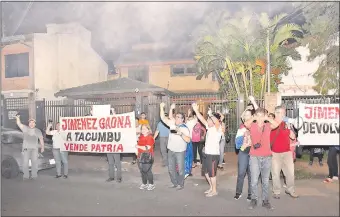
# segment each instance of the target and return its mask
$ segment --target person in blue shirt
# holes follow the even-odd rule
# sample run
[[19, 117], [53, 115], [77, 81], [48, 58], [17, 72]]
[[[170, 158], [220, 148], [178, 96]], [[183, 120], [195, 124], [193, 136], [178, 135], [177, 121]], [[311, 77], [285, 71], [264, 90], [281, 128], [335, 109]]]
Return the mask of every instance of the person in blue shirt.
[[[160, 141], [160, 147], [162, 159], [162, 166], [164, 167], [168, 165], [167, 152], [168, 139], [170, 131], [169, 127], [168, 127], [161, 121], [159, 121], [159, 123], [157, 125], [156, 131], [154, 135], [154, 139], [156, 140], [156, 139], [159, 135]], [[168, 117], [168, 114], [165, 114], [166, 117]]]

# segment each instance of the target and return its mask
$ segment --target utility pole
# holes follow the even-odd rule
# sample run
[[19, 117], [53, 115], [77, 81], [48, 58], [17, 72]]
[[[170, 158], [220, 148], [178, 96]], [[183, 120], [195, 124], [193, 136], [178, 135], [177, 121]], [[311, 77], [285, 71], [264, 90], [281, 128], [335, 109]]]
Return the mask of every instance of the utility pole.
[[267, 92], [270, 93], [270, 73], [271, 69], [270, 64], [270, 28], [268, 28], [267, 31]]

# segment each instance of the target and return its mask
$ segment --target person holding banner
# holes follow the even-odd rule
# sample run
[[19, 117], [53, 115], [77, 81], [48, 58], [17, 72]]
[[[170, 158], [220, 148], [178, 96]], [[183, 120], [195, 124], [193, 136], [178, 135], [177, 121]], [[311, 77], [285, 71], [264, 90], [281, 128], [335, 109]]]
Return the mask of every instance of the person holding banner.
[[68, 177], [68, 152], [66, 151], [61, 151], [60, 149], [63, 144], [63, 138], [61, 137], [60, 130], [60, 122], [56, 123], [56, 130], [51, 130], [52, 128], [52, 124], [50, 121], [47, 127], [46, 134], [52, 136], [53, 146], [53, 155], [55, 159], [57, 174], [55, 177], [55, 178], [59, 178], [62, 176], [61, 173], [61, 165], [63, 165], [64, 173], [63, 178], [67, 179]]
[[[44, 151], [44, 141], [42, 133], [39, 129], [35, 127], [36, 125], [36, 121], [32, 118], [28, 120], [29, 125], [27, 126], [22, 124], [20, 120], [20, 115], [16, 115], [16, 121], [17, 125], [23, 133], [23, 144], [22, 148], [23, 166], [23, 174], [24, 172], [23, 179], [25, 180], [30, 178], [35, 179], [37, 178], [38, 166], [38, 140], [40, 141], [41, 151], [42, 154]], [[31, 160], [31, 177], [29, 177], [29, 160]]]
[[[160, 103], [160, 112], [161, 120], [170, 128], [170, 132], [168, 144], [168, 168], [170, 177], [172, 184], [171, 188], [176, 188], [181, 191], [184, 187], [185, 165], [185, 156], [188, 142], [191, 142], [190, 136], [190, 132], [188, 128], [185, 124], [185, 115], [181, 113], [177, 113], [174, 118], [172, 115], [176, 105], [174, 104], [171, 105], [169, 113], [169, 118], [165, 117], [164, 108], [166, 103]], [[176, 166], [179, 168], [177, 173]]]
[[138, 144], [136, 145], [137, 151], [138, 166], [140, 170], [142, 178], [142, 183], [140, 187], [138, 187], [142, 190], [146, 189], [149, 191], [154, 190], [155, 188], [153, 177], [152, 168], [154, 160], [154, 145], [155, 141], [151, 133], [151, 129], [149, 125], [145, 124], [141, 125], [141, 134], [138, 141]]

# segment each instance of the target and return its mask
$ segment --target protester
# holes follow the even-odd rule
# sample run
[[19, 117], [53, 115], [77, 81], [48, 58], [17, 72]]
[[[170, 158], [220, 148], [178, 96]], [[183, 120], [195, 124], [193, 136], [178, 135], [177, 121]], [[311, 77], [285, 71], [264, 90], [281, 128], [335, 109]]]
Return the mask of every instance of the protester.
[[146, 118], [146, 113], [144, 112], [143, 111], [140, 115], [139, 121], [138, 121], [140, 125], [149, 125], [149, 122]]
[[340, 147], [339, 145], [335, 146], [330, 146], [329, 148], [327, 164], [329, 169], [329, 176], [323, 181], [326, 183], [330, 183], [334, 181], [338, 181], [338, 171], [339, 173], [338, 166], [337, 155], [338, 155]]
[[[246, 175], [247, 175], [248, 181], [248, 193], [247, 200], [250, 201], [251, 199], [251, 175], [249, 165], [249, 154], [251, 143], [251, 139], [249, 130], [242, 124], [241, 125], [237, 132], [235, 140], [236, 149], [239, 150], [238, 155], [238, 172], [236, 188], [236, 194], [234, 197], [235, 201], [236, 200], [240, 199], [242, 195], [244, 180]], [[252, 118], [254, 112], [255, 111], [247, 109], [242, 115], [242, 122], [248, 121], [248, 120]]]
[[[269, 201], [269, 178], [271, 167], [272, 156], [270, 145], [270, 134], [271, 130], [277, 128], [278, 124], [273, 120], [269, 119], [264, 108], [259, 108], [255, 110], [255, 115], [250, 119], [244, 123], [244, 124], [250, 132], [252, 143], [250, 150], [250, 159], [251, 181], [251, 192], [252, 190], [251, 201], [248, 209], [253, 209], [257, 206], [258, 194], [258, 181], [261, 173], [262, 185], [262, 199], [263, 201], [262, 206], [268, 209], [273, 209]], [[266, 120], [270, 123], [265, 123]], [[256, 123], [252, 122], [256, 121]]]
[[[195, 168], [196, 167], [198, 163], [202, 164], [203, 155], [202, 151], [204, 146], [206, 131], [205, 127], [198, 121], [194, 127], [192, 133], [193, 154], [193, 166], [191, 167]], [[197, 152], [199, 155], [200, 160], [197, 159]], [[200, 113], [201, 115], [203, 114], [201, 113]]]
[[199, 120], [207, 128], [207, 132], [205, 146], [204, 150], [205, 156], [205, 163], [204, 168], [205, 172], [205, 176], [210, 186], [210, 187], [205, 193], [207, 197], [212, 197], [218, 195], [217, 188], [217, 183], [216, 179], [217, 167], [220, 155], [220, 142], [222, 135], [222, 131], [220, 121], [220, 115], [216, 113], [213, 115], [211, 109], [209, 109], [208, 114], [208, 118], [206, 121], [204, 118], [199, 112], [199, 107], [196, 103], [192, 104], [193, 109], [196, 113]]
[[[42, 133], [39, 129], [35, 127], [36, 123], [35, 119], [32, 119], [32, 118], [28, 120], [28, 126], [22, 124], [20, 120], [20, 115], [16, 115], [16, 123], [17, 125], [23, 133], [23, 141], [22, 150], [23, 156], [22, 154], [23, 160], [23, 174], [24, 172], [23, 178], [24, 180], [29, 179], [35, 179], [37, 178], [38, 166], [38, 140], [40, 141], [40, 145], [41, 149], [40, 152], [43, 153], [44, 151], [44, 141]], [[29, 160], [31, 160], [31, 178], [29, 175]]]
[[[105, 181], [109, 182], [114, 181], [116, 177], [116, 181], [119, 183], [123, 182], [122, 181], [122, 174], [121, 176], [122, 171], [121, 158], [121, 154], [119, 153], [107, 153], [107, 157], [109, 165], [109, 178]], [[113, 108], [112, 110], [111, 108], [110, 115], [114, 115], [116, 114]]]
[[226, 139], [225, 135], [226, 131], [226, 127], [224, 121], [224, 115], [219, 111], [217, 111], [217, 113], [220, 117], [219, 122], [220, 122], [222, 134], [221, 139], [219, 144], [220, 146], [220, 155], [218, 167], [219, 169], [223, 169], [224, 155], [225, 147], [226, 143]]
[[[167, 148], [169, 136], [170, 131], [168, 127], [161, 121], [159, 121], [159, 123], [157, 125], [156, 131], [154, 135], [154, 139], [156, 139], [159, 135], [160, 149], [160, 150], [162, 158], [162, 165], [163, 167], [168, 166], [167, 152], [168, 152]], [[165, 117], [168, 118], [168, 114], [166, 113], [165, 112]]]
[[[165, 103], [160, 103], [160, 113], [161, 119], [165, 125], [167, 125], [171, 130], [169, 135], [168, 146], [168, 168], [170, 177], [172, 184], [171, 188], [176, 188], [180, 190], [184, 188], [185, 164], [185, 157], [187, 146], [187, 144], [191, 142], [190, 136], [190, 132], [188, 128], [185, 124], [185, 118], [184, 114], [180, 113], [176, 113], [175, 117], [172, 116], [174, 108], [175, 110], [175, 103], [171, 105], [169, 113], [169, 118], [166, 118], [164, 111]], [[176, 170], [176, 164], [178, 168], [178, 173]]]
[[188, 116], [186, 121], [185, 124], [188, 128], [191, 141], [188, 143], [185, 156], [185, 179], [189, 176], [193, 175], [191, 174], [193, 163], [193, 158], [194, 154], [193, 154], [192, 135], [193, 129], [194, 127], [197, 123], [198, 121], [195, 112], [194, 112], [190, 109], [188, 109]]
[[272, 130], [270, 135], [271, 139], [272, 153], [272, 166], [271, 173], [272, 171], [273, 191], [273, 197], [276, 199], [280, 199], [281, 183], [280, 177], [281, 169], [285, 177], [286, 183], [286, 189], [285, 193], [289, 195], [294, 198], [298, 198], [298, 196], [295, 192], [294, 179], [294, 161], [293, 156], [291, 150], [291, 140], [295, 140], [295, 133], [291, 130], [291, 126], [286, 124], [283, 120], [285, 116], [285, 109], [281, 106], [277, 106], [275, 109], [275, 121], [279, 124], [278, 128]]
[[[155, 189], [155, 187], [153, 177], [152, 168], [154, 160], [154, 145], [155, 141], [151, 133], [151, 130], [149, 125], [141, 125], [141, 134], [139, 138], [138, 143], [136, 147], [138, 150], [138, 163], [141, 174], [142, 179], [142, 183], [140, 187], [141, 191], [142, 190], [146, 189], [150, 191]], [[144, 157], [143, 154], [147, 154]]]
[[60, 149], [63, 144], [64, 141], [60, 133], [60, 124], [58, 121], [56, 124], [56, 129], [51, 131], [52, 127], [52, 122], [49, 122], [48, 126], [47, 127], [46, 134], [52, 136], [53, 146], [53, 155], [55, 160], [57, 173], [55, 177], [55, 178], [59, 178], [62, 177], [61, 168], [63, 165], [63, 178], [68, 178], [68, 152], [66, 151], [61, 151]]

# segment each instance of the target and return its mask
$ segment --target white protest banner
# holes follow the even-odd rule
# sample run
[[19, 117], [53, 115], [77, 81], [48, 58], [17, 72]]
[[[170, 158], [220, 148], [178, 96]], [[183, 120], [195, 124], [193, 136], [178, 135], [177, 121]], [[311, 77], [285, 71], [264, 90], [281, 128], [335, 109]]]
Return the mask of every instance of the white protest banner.
[[110, 111], [111, 107], [110, 105], [93, 105], [92, 108], [92, 115], [95, 116], [101, 116], [110, 115]]
[[316, 145], [320, 146], [324, 145], [326, 146], [335, 145], [339, 145], [339, 104], [299, 104], [299, 118], [297, 121], [297, 127], [299, 131], [298, 139], [301, 145]]
[[116, 115], [76, 117], [61, 117], [60, 122], [60, 127], [61, 135], [64, 141], [60, 151], [79, 152], [106, 153], [136, 153], [136, 135], [135, 116], [134, 111], [130, 113], [118, 114]]

